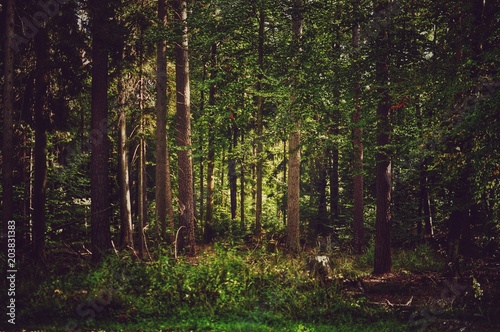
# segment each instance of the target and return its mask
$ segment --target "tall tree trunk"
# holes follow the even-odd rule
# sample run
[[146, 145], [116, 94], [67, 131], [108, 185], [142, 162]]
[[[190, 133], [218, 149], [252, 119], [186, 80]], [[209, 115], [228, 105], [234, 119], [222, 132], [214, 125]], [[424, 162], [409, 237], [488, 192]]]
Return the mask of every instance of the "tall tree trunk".
[[190, 96], [188, 48], [187, 7], [187, 1], [183, 0], [174, 0], [175, 18], [182, 27], [181, 40], [175, 45], [176, 63], [176, 96], [177, 144], [179, 148], [178, 155], [179, 210], [180, 222], [180, 226], [185, 228], [181, 230], [181, 239], [179, 247], [187, 250], [187, 254], [193, 256], [196, 254], [194, 213], [193, 181], [191, 145]]
[[118, 163], [119, 169], [118, 176], [118, 180], [120, 196], [120, 248], [133, 248], [132, 214], [130, 188], [128, 151], [127, 138], [127, 116], [125, 106], [127, 99], [128, 92], [125, 86], [125, 76], [119, 79], [119, 89], [118, 106], [119, 110], [118, 129]]
[[35, 81], [34, 120], [35, 141], [34, 152], [34, 176], [33, 199], [33, 248], [32, 255], [36, 262], [44, 264], [45, 258], [45, 242], [46, 220], [46, 198], [47, 176], [47, 138], [48, 118], [49, 104], [48, 106], [49, 84], [49, 61], [50, 57], [49, 50], [50, 41], [46, 30], [41, 30], [35, 37], [36, 74]]
[[[174, 228], [172, 196], [168, 145], [167, 128], [167, 90], [167, 44], [165, 40], [160, 40], [157, 44], [157, 55], [156, 64], [157, 68], [156, 78], [157, 76], [156, 89], [157, 96], [156, 103], [156, 115], [157, 119], [156, 136], [156, 172], [155, 176], [156, 182], [156, 190], [155, 194], [156, 204], [156, 212], [157, 224], [160, 228], [160, 236], [163, 240], [167, 240], [167, 224], [172, 232]], [[167, 22], [166, 7], [166, 0], [158, 0], [158, 19], [162, 22], [162, 26], [166, 26]]]
[[263, 150], [263, 120], [264, 98], [261, 93], [262, 88], [264, 52], [264, 34], [265, 14], [262, 8], [259, 13], [258, 51], [258, 62], [259, 70], [257, 86], [257, 104], [256, 127], [256, 157], [257, 159], [255, 169], [256, 174], [255, 211], [255, 227], [254, 232], [258, 238], [262, 232], [262, 199], [263, 187], [262, 189], [263, 181], [263, 158], [262, 154]]
[[[424, 237], [427, 238], [433, 237], [434, 234], [433, 229], [433, 223], [429, 191], [427, 181], [428, 183], [427, 173], [426, 160], [424, 159], [420, 166], [419, 183], [420, 181], [420, 203], [419, 205], [420, 215], [424, 219], [419, 221], [420, 229], [421, 227], [422, 220], [424, 225], [423, 232]], [[418, 233], [421, 235], [421, 232]]]
[[[240, 162], [240, 227], [242, 232], [244, 232], [246, 227], [245, 224], [245, 170], [245, 160], [243, 156]], [[244, 135], [242, 132], [241, 137], [241, 145], [244, 145]]]
[[[340, 211], [339, 198], [340, 194], [339, 175], [339, 151], [337, 147], [330, 148], [329, 155], [330, 156], [329, 161], [330, 166], [329, 169], [329, 180], [330, 199], [329, 201], [331, 218], [335, 219], [339, 217]], [[338, 125], [333, 132], [338, 132]]]
[[111, 249], [110, 217], [111, 213], [109, 173], [109, 158], [108, 121], [108, 58], [107, 23], [110, 13], [108, 0], [90, 0], [90, 6], [92, 13], [92, 68], [91, 135], [92, 141], [91, 154], [91, 235], [92, 261], [96, 263], [100, 261], [107, 250]]
[[[210, 128], [208, 136], [207, 171], [207, 196], [205, 220], [204, 237], [205, 242], [210, 243], [214, 236], [214, 231], [212, 225], [214, 202], [215, 179], [214, 175], [215, 169], [215, 149], [214, 142], [215, 140], [213, 124], [209, 123]], [[208, 101], [211, 113], [216, 101], [216, 86], [215, 82], [217, 63], [217, 44], [213, 43], [211, 46], [210, 69], [210, 78], [209, 101]]]
[[[2, 235], [7, 237], [8, 231], [9, 221], [13, 220], [13, 170], [14, 166], [13, 125], [14, 101], [14, 53], [15, 35], [14, 28], [15, 6], [15, 0], [6, 0], [4, 12], [5, 22], [5, 29], [3, 71], [4, 75], [3, 88], [3, 117], [2, 140]], [[8, 242], [5, 238], [4, 245], [1, 249], [5, 255], [8, 251]], [[2, 284], [7, 280], [2, 272], [3, 279]], [[7, 271], [8, 267], [2, 265], [2, 268], [7, 267], [2, 271]], [[6, 265], [8, 260], [4, 260]]]
[[318, 206], [317, 215], [317, 223], [313, 232], [318, 235], [323, 235], [328, 233], [328, 229], [327, 224], [328, 220], [327, 205], [327, 169], [326, 165], [327, 158], [325, 153], [323, 151], [314, 159], [316, 174], [315, 188], [318, 195], [317, 208]]
[[[354, 111], [352, 115], [353, 126], [352, 133], [353, 155], [353, 163], [354, 183], [353, 188], [354, 220], [353, 224], [354, 234], [354, 250], [357, 254], [361, 254], [364, 249], [364, 229], [363, 225], [364, 219], [364, 209], [363, 200], [364, 196], [363, 159], [363, 153], [362, 128], [360, 124], [361, 112], [361, 102], [360, 75], [359, 70], [355, 69], [356, 73], [355, 75], [356, 79], [354, 83]], [[359, 53], [359, 24], [356, 20], [353, 30], [353, 46], [356, 60], [359, 60], [358, 51]]]
[[231, 141], [229, 150], [228, 171], [228, 175], [230, 191], [230, 203], [231, 219], [234, 220], [236, 219], [237, 205], [237, 181], [236, 160], [233, 152], [236, 147], [237, 143], [237, 129], [236, 125], [233, 120], [232, 127], [230, 130]]
[[[297, 119], [296, 125], [290, 134], [289, 139], [288, 189], [287, 208], [288, 219], [287, 230], [287, 249], [289, 253], [295, 254], [300, 251], [300, 209], [299, 205], [300, 187], [300, 133], [301, 121]], [[301, 41], [303, 25], [302, 24], [302, 14], [303, 0], [295, 0], [292, 9], [292, 42], [297, 57], [301, 50]], [[294, 59], [292, 65], [294, 72], [291, 78], [292, 86], [291, 103], [292, 113], [295, 117], [299, 117], [297, 110], [297, 87], [298, 81], [296, 76], [301, 67], [298, 59]]]
[[[375, 52], [377, 52], [376, 69], [377, 92], [380, 98], [377, 107], [377, 143], [376, 164], [376, 223], [375, 246], [374, 274], [382, 274], [391, 272], [392, 268], [391, 247], [391, 199], [392, 179], [391, 168], [392, 164], [389, 146], [391, 139], [390, 104], [390, 98], [388, 85], [389, 81], [389, 42], [388, 27], [382, 23], [375, 42]], [[385, 1], [380, 1], [375, 4], [375, 17], [379, 17], [387, 15], [389, 8], [389, 2]]]
[[[145, 167], [146, 163], [146, 148], [145, 139], [141, 137], [139, 143], [138, 173], [138, 248], [138, 254], [141, 259], [144, 257], [145, 249], [145, 229], [147, 217], [147, 211], [146, 188], [147, 190], [146, 181], [146, 171]], [[141, 110], [140, 128], [141, 136], [144, 130], [142, 112]]]

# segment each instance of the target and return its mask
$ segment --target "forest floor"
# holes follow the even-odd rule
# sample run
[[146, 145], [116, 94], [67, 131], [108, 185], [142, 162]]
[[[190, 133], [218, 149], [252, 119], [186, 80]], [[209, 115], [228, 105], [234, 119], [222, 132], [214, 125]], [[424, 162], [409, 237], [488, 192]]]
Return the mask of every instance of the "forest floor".
[[[115, 318], [132, 311], [119, 304], [122, 299], [134, 299], [127, 296], [126, 288], [121, 289], [118, 284], [109, 287], [119, 290], [112, 302], [106, 303], [104, 312], [115, 314], [90, 328], [84, 327], [81, 331], [279, 331], [343, 331], [375, 331], [379, 332], [414, 331], [500, 331], [500, 258], [463, 259], [461, 263], [461, 278], [449, 279], [435, 267], [441, 266], [427, 249], [410, 257], [411, 250], [400, 250], [395, 255], [394, 273], [376, 276], [370, 274], [370, 258], [355, 257], [342, 251], [331, 253], [335, 270], [332, 282], [340, 286], [339, 290], [347, 302], [357, 308], [353, 315], [346, 311], [346, 319], [331, 317], [320, 324], [314, 323], [316, 319], [296, 320], [288, 316], [274, 312], [263, 306], [261, 311], [248, 312], [236, 310], [234, 315], [225, 317], [214, 315], [198, 316], [191, 314], [185, 317], [173, 316], [166, 320], [147, 317], [142, 320], [127, 320], [121, 322]], [[41, 287], [33, 285], [33, 291], [40, 292], [38, 299], [43, 302], [33, 304], [38, 313], [28, 313], [37, 321], [40, 314], [60, 312], [62, 316], [54, 316], [52, 322], [42, 326], [32, 323], [21, 331], [71, 331], [67, 327], [68, 317], [82, 325], [85, 320], [72, 307], [88, 303], [92, 287], [83, 287], [78, 282], [100, 277], [96, 284], [109, 282], [108, 268], [104, 268], [72, 282], [64, 277], [68, 273], [58, 269], [56, 275], [63, 276]], [[279, 267], [285, 269], [293, 265], [284, 255], [265, 253], [253, 260], [248, 260], [251, 251], [235, 251], [225, 255], [206, 247], [196, 261], [172, 266], [172, 270], [159, 278], [167, 278], [175, 271], [185, 274], [182, 278], [196, 278], [197, 283], [204, 282], [199, 276], [200, 271], [216, 271], [245, 262], [251, 268], [256, 268], [260, 263], [268, 272]], [[293, 288], [275, 291], [276, 300], [293, 301], [299, 294], [288, 294]], [[79, 258], [73, 262], [67, 259], [55, 265], [66, 269], [79, 263], [88, 266], [84, 259]], [[81, 293], [82, 289], [89, 294], [86, 301], [71, 302], [72, 298]], [[288, 283], [294, 284], [294, 274], [290, 274], [291, 279], [277, 280], [276, 288]], [[300, 308], [306, 312], [316, 312], [318, 308]], [[62, 296], [53, 297], [64, 292], [67, 296], [65, 303]], [[69, 289], [60, 291], [66, 283]], [[269, 274], [269, 280], [273, 280], [274, 275]], [[139, 266], [147, 269], [149, 264]], [[149, 270], [136, 270], [141, 273]]]
[[367, 303], [372, 306], [394, 312], [399, 321], [407, 321], [409, 331], [500, 331], [500, 261], [496, 259], [478, 259], [467, 262], [466, 269], [459, 278], [451, 279], [438, 272], [423, 272], [417, 273], [404, 271], [378, 276], [369, 275], [359, 279], [359, 282], [346, 287], [344, 291], [354, 297], [365, 297]]

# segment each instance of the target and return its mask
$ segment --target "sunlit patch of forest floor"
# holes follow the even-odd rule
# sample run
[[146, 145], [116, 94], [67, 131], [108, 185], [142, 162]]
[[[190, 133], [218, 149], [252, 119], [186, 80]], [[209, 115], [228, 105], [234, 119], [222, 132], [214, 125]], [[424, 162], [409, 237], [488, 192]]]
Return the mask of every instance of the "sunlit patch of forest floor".
[[467, 270], [463, 271], [462, 276], [457, 278], [448, 278], [439, 272], [410, 272], [403, 270], [394, 273], [378, 276], [371, 275], [360, 278], [357, 283], [351, 283], [343, 290], [351, 296], [365, 298], [366, 304], [393, 312], [399, 321], [408, 323], [408, 329], [418, 331], [500, 331], [500, 261], [493, 259], [477, 259], [466, 263]]

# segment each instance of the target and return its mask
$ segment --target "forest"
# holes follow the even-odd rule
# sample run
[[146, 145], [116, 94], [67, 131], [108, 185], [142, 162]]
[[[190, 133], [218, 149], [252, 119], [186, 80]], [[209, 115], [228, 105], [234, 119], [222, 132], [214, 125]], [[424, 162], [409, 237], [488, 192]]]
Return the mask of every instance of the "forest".
[[1, 121], [1, 308], [0, 331], [500, 331], [500, 0], [0, 0]]

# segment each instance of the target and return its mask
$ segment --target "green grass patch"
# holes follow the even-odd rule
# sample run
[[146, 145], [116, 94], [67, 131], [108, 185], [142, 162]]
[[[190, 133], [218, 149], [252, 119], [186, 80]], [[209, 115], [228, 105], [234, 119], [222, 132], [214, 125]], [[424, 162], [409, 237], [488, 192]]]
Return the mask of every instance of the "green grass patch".
[[[31, 295], [23, 294], [25, 306], [19, 311], [19, 321], [48, 326], [57, 326], [56, 330], [74, 330], [133, 331], [140, 329], [144, 331], [205, 331], [273, 331], [369, 331], [372, 325], [376, 331], [396, 331], [395, 326], [400, 326], [389, 313], [364, 306], [363, 301], [343, 297], [340, 289], [341, 283], [333, 281], [325, 286], [310, 276], [304, 258], [291, 258], [280, 253], [274, 254], [258, 251], [240, 251], [219, 246], [198, 256], [196, 260], [184, 259], [177, 261], [166, 257], [152, 263], [138, 263], [127, 257], [123, 258], [111, 257], [97, 267], [88, 267], [86, 272], [70, 273], [62, 277], [57, 277], [44, 281]], [[340, 256], [334, 263], [337, 275], [355, 276], [360, 273], [347, 257]]]

